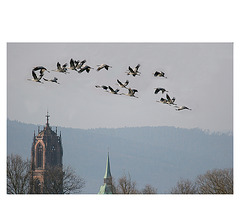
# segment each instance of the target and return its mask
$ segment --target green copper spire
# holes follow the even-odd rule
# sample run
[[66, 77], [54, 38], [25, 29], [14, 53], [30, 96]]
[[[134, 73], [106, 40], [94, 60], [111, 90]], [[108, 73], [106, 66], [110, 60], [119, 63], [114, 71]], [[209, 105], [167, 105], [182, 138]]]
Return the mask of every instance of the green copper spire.
[[104, 177], [104, 184], [101, 186], [98, 194], [111, 194], [115, 193], [115, 189], [113, 185], [112, 184], [112, 178], [110, 170], [110, 164], [109, 155], [109, 151], [108, 153], [106, 165], [106, 169]]
[[104, 178], [110, 178], [111, 177], [110, 166], [109, 153], [108, 151], [108, 153], [106, 165], [106, 169], [105, 173]]

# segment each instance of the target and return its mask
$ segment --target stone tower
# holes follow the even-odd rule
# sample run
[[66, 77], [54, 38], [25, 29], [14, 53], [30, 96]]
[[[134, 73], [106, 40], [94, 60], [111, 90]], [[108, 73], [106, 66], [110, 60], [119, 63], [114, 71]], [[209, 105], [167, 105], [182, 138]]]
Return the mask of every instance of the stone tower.
[[[34, 134], [31, 152], [31, 169], [32, 167], [31, 187], [30, 192], [33, 193], [46, 193], [45, 191], [44, 185], [46, 188], [46, 179], [48, 170], [57, 167], [61, 170], [59, 171], [62, 172], [62, 160], [63, 152], [61, 138], [61, 133], [60, 131], [60, 136], [57, 135], [57, 127], [55, 133], [49, 125], [49, 117], [48, 111], [46, 116], [47, 120], [46, 124], [43, 130], [41, 132], [38, 128], [38, 133], [36, 136], [34, 131]], [[60, 186], [60, 194], [61, 192], [62, 186]]]
[[113, 194], [115, 193], [115, 189], [113, 185], [112, 184], [112, 178], [110, 168], [110, 166], [109, 153], [108, 153], [106, 165], [106, 169], [104, 177], [104, 184], [101, 186], [98, 194]]

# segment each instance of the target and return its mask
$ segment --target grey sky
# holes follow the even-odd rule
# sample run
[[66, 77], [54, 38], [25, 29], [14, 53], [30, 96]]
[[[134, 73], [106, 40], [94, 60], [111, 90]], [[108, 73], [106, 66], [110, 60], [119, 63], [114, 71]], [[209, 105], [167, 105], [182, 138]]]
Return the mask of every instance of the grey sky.
[[[208, 129], [212, 131], [221, 131], [232, 130], [233, 122], [233, 43], [227, 43], [108, 43], [9, 43], [7, 53], [7, 114], [9, 119], [36, 124], [44, 124], [47, 108], [50, 114], [50, 124], [60, 126], [79, 128], [85, 128], [139, 126], [172, 126], [188, 128], [196, 128]], [[87, 59], [87, 64], [96, 68], [96, 65], [105, 63], [113, 66], [109, 71], [103, 70], [99, 71], [91, 70], [89, 74], [85, 73], [80, 74], [70, 70], [70, 74], [63, 74], [55, 72], [45, 73], [44, 77], [49, 78], [56, 76], [59, 80], [60, 85], [47, 82], [43, 84], [36, 83], [26, 80], [31, 77], [31, 71], [34, 66], [40, 65], [44, 66], [50, 70], [54, 70], [58, 61], [62, 64], [66, 62], [69, 64], [70, 57], [77, 60]], [[96, 89], [94, 85], [108, 85], [117, 88], [116, 82], [117, 78], [121, 81], [130, 80], [129, 87], [138, 89], [137, 98], [109, 94], [100, 89]], [[189, 106], [193, 111], [175, 111], [174, 107], [155, 102], [162, 97], [161, 92], [157, 95], [153, 94], [155, 87], [163, 87], [169, 90], [169, 95], [176, 98], [176, 104]], [[126, 76], [127, 66], [135, 67], [138, 63], [142, 64], [140, 68], [141, 76]], [[154, 78], [152, 73], [157, 70], [166, 72], [167, 79]], [[127, 90], [120, 89], [120, 92], [128, 93]]]

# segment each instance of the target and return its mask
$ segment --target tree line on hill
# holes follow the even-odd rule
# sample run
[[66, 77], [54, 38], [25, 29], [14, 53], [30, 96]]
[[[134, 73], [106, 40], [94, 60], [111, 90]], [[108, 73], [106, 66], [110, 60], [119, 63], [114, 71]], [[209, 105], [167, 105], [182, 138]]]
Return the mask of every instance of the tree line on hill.
[[177, 182], [176, 186], [171, 189], [170, 193], [175, 194], [233, 194], [233, 171], [232, 167], [227, 169], [215, 169], [207, 171], [205, 174], [197, 176], [197, 177], [194, 182], [188, 179], [181, 179], [181, 180]]

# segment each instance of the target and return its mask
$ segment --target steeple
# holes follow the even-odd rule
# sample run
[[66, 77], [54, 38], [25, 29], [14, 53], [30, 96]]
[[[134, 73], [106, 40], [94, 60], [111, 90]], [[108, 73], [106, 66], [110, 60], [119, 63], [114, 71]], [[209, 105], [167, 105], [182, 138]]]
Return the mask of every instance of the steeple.
[[104, 184], [101, 186], [98, 194], [111, 194], [115, 193], [115, 190], [113, 185], [112, 184], [112, 178], [110, 169], [110, 165], [109, 152], [108, 153], [107, 157], [106, 168], [104, 178]]
[[110, 166], [109, 153], [108, 151], [108, 153], [106, 165], [106, 169], [104, 177], [104, 179], [111, 178], [112, 176], [111, 177]]

